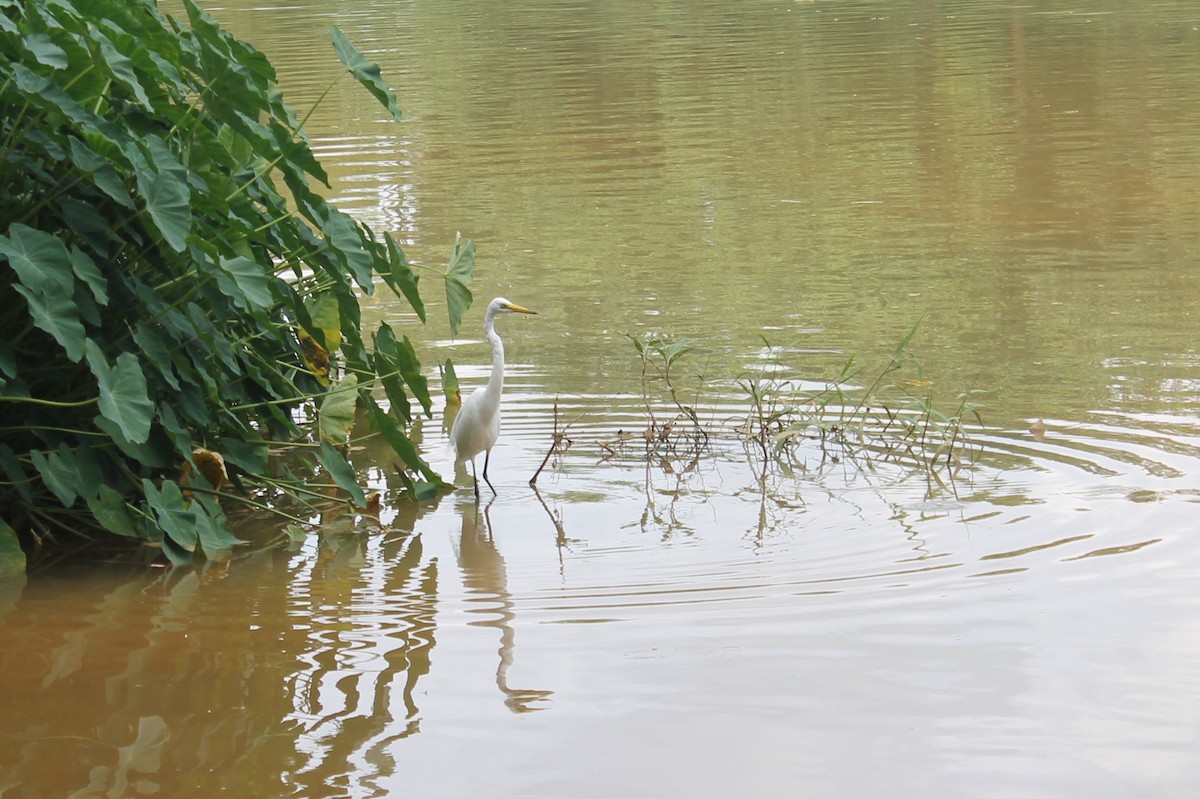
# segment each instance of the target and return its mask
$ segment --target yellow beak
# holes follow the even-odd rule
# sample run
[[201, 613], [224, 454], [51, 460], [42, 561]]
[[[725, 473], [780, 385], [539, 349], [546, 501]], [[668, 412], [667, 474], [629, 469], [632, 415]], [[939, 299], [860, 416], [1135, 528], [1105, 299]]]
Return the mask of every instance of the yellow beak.
[[505, 307], [512, 312], [526, 314], [536, 315], [538, 312], [508, 302]]

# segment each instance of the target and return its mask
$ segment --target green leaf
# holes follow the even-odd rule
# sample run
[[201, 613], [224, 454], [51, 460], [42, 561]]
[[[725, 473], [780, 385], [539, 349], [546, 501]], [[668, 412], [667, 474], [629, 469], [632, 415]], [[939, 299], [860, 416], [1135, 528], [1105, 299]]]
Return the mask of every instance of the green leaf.
[[462, 319], [470, 308], [473, 298], [468, 286], [473, 277], [475, 249], [474, 241], [469, 240], [463, 242], [460, 234], [456, 234], [456, 239], [452, 255], [445, 276], [445, 285], [451, 334], [456, 336]]
[[75, 137], [70, 137], [69, 142], [71, 157], [77, 167], [92, 176], [95, 185], [109, 197], [124, 207], [133, 209], [135, 205], [123, 180], [110, 160], [102, 156]]
[[134, 443], [129, 441], [118, 424], [102, 415], [96, 415], [92, 421], [95, 426], [110, 437], [112, 441], [123, 454], [132, 459], [142, 466], [154, 469], [165, 469], [173, 465], [174, 453], [173, 448], [164, 446], [155, 440], [142, 443]]
[[39, 63], [54, 69], [65, 69], [69, 64], [66, 51], [55, 43], [44, 33], [27, 34], [23, 42], [25, 46]]
[[426, 314], [424, 304], [418, 289], [419, 277], [408, 263], [403, 251], [389, 234], [384, 233], [384, 238], [389, 267], [389, 272], [385, 274], [385, 279], [393, 290], [402, 294], [417, 314], [422, 323], [426, 322]]
[[108, 304], [107, 282], [95, 263], [87, 254], [80, 250], [73, 248], [69, 251], [69, 258], [75, 275], [88, 286], [96, 300], [102, 307]]
[[32, 291], [42, 294], [46, 292], [49, 283], [55, 283], [64, 296], [70, 296], [74, 289], [74, 278], [67, 248], [57, 236], [15, 222], [10, 228], [8, 236], [0, 236], [0, 254], [6, 257], [21, 283]]
[[141, 444], [148, 440], [155, 409], [154, 405], [149, 398], [146, 380], [137, 356], [128, 352], [121, 353], [117, 358], [115, 367], [111, 367], [95, 342], [89, 339], [85, 347], [89, 366], [97, 379], [100, 391], [99, 408], [101, 415], [117, 425], [126, 439], [133, 444]]
[[192, 217], [189, 205], [190, 193], [186, 182], [167, 172], [160, 172], [151, 179], [144, 190], [143, 199], [150, 217], [168, 245], [176, 252], [183, 252], [192, 226]]
[[452, 398], [454, 402], [461, 402], [460, 386], [452, 360], [447, 358], [442, 366], [441, 373], [443, 393], [449, 402]]
[[367, 248], [362, 233], [351, 218], [331, 206], [325, 205], [319, 209], [321, 229], [326, 238], [327, 245], [337, 253], [340, 259], [350, 271], [356, 283], [367, 293], [372, 293], [375, 264], [374, 258]]
[[[120, 83], [130, 89], [140, 105], [144, 108], [150, 109], [152, 105], [133, 67], [133, 63], [129, 58], [117, 51], [111, 40], [104, 36], [96, 36], [99, 41], [102, 58], [107, 65], [112, 76]], [[92, 26], [93, 34], [97, 33]]]
[[23, 285], [14, 285], [13, 288], [25, 298], [35, 326], [49, 334], [62, 346], [71, 362], [79, 362], [84, 353], [85, 330], [78, 316], [78, 310], [70, 295], [65, 295], [56, 283], [46, 283], [46, 293], [35, 292]]
[[228, 550], [242, 542], [233, 535], [223, 510], [215, 497], [196, 495], [195, 500], [203, 510], [196, 513], [199, 544], [204, 553], [208, 555]]
[[15, 531], [4, 519], [0, 517], [0, 577], [6, 577], [25, 574], [26, 560]]
[[627, 332], [621, 334], [631, 341], [639, 356], [645, 358], [645, 349], [641, 340], [637, 337]]
[[194, 448], [189, 430], [180, 421], [171, 404], [164, 402], [158, 408], [158, 420], [162, 429], [171, 440], [176, 451], [185, 455], [191, 453]]
[[12, 75], [15, 85], [31, 101], [37, 103], [40, 107], [57, 110], [73, 121], [85, 127], [98, 127], [95, 116], [47, 77], [39, 75], [20, 64], [13, 64]]
[[365, 506], [366, 498], [362, 488], [359, 484], [354, 470], [342, 454], [328, 442], [322, 442], [321, 450], [318, 456], [318, 460], [329, 474], [336, 485], [350, 493], [354, 502], [360, 506]]
[[24, 298], [35, 326], [47, 332], [67, 352], [67, 358], [77, 362], [82, 358], [85, 333], [74, 298], [74, 275], [71, 268], [71, 259], [66, 247], [57, 237], [16, 222], [9, 230], [7, 236], [0, 236], [0, 255], [5, 257], [20, 282], [11, 287]]
[[221, 439], [221, 445], [219, 449], [228, 464], [232, 464], [247, 473], [253, 475], [261, 475], [267, 472], [269, 452], [266, 442], [261, 440], [241, 440], [227, 437]]
[[270, 283], [273, 276], [260, 264], [246, 257], [240, 256], [232, 258], [220, 258], [219, 264], [223, 274], [231, 277], [238, 291], [225, 290], [227, 286], [222, 286], [223, 293], [245, 310], [267, 310], [275, 306], [275, 300], [270, 289]]
[[[86, 501], [94, 498], [100, 489], [105, 484], [107, 460], [88, 443], [84, 440], [78, 446], [74, 453], [75, 459], [74, 487], [79, 496]], [[65, 442], [58, 447], [60, 453], [68, 449]]]
[[[142, 479], [142, 485], [147, 503], [154, 513], [157, 522], [166, 537], [187, 553], [194, 553], [198, 540], [197, 520], [196, 513], [185, 506], [181, 489], [174, 481], [163, 481], [161, 491], [149, 479]], [[166, 540], [163, 548], [166, 550]]]
[[29, 455], [34, 467], [38, 472], [45, 484], [65, 508], [72, 508], [77, 498], [76, 481], [78, 477], [78, 470], [74, 453], [64, 442], [57, 452], [44, 453], [39, 450], [30, 450]]
[[[422, 372], [422, 369], [410, 340], [406, 336], [401, 342], [397, 342], [391, 329], [388, 325], [382, 323], [375, 336], [375, 340], [377, 356], [382, 356], [388, 371], [398, 371], [422, 405], [427, 416], [431, 413], [432, 402], [429, 394], [428, 383]], [[395, 405], [396, 399], [389, 394], [389, 398]], [[377, 370], [383, 371], [377, 363]], [[404, 414], [408, 418], [407, 408]]]
[[690, 341], [686, 340], [676, 341], [665, 338], [653, 338], [650, 343], [655, 350], [663, 359], [668, 368], [681, 356], [691, 351], [692, 345]]
[[162, 550], [173, 566], [184, 566], [190, 564], [194, 561], [194, 554], [193, 550], [188, 550], [184, 548], [179, 544], [170, 536], [164, 535], [161, 540]]
[[378, 405], [374, 398], [368, 397], [368, 410], [372, 422], [386, 442], [408, 468], [422, 475], [429, 481], [440, 485], [443, 481], [421, 457], [411, 440], [400, 428], [397, 422]]
[[411, 412], [408, 395], [405, 391], [399, 372], [398, 356], [394, 336], [385, 323], [374, 336], [375, 350], [375, 367], [379, 381], [383, 386], [393, 413], [400, 415], [406, 422], [411, 421]]
[[353, 424], [359, 394], [357, 390], [358, 378], [351, 372], [335, 385], [330, 387], [321, 403], [318, 413], [318, 427], [320, 436], [324, 441], [340, 444], [344, 443], [348, 437]]
[[336, 26], [330, 32], [334, 48], [339, 59], [351, 72], [358, 81], [386, 108], [396, 122], [401, 122], [401, 115], [395, 96], [382, 80], [381, 72], [378, 65], [366, 59]]
[[88, 500], [88, 505], [93, 517], [103, 528], [121, 536], [134, 537], [138, 536], [138, 529], [135, 523], [128, 504], [123, 496], [108, 485], [101, 485], [96, 497]]
[[175, 372], [172, 362], [172, 356], [161, 330], [157, 327], [145, 321], [139, 321], [134, 329], [133, 338], [149, 362], [158, 372], [166, 383], [175, 391], [180, 391], [180, 384]]

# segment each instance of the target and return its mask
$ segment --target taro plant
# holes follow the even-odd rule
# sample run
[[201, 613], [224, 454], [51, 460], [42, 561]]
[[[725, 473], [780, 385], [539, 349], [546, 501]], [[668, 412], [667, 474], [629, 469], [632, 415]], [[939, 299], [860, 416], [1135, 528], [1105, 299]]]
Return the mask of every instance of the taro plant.
[[[429, 390], [410, 341], [383, 324], [364, 341], [357, 297], [385, 284], [425, 319], [416, 273], [390, 235], [378, 235], [331, 205], [313, 187], [329, 183], [303, 132], [303, 120], [283, 101], [267, 58], [223, 29], [192, 0], [183, 0], [186, 22], [162, 14], [151, 0], [0, 0], [0, 375], [0, 570], [21, 566], [18, 538], [27, 548], [67, 532], [90, 536], [107, 533], [159, 542], [173, 563], [235, 544], [224, 512], [234, 502], [258, 506], [281, 493], [293, 499], [328, 493], [313, 480], [341, 487], [345, 501], [363, 503], [364, 496], [344, 453], [357, 408], [396, 452], [410, 490], [425, 496], [443, 485], [407, 437], [412, 413], [431, 411]], [[336, 29], [332, 46], [345, 69], [399, 121], [396, 100], [373, 65]], [[442, 272], [453, 328], [470, 303], [473, 246], [456, 241], [449, 267]], [[271, 475], [269, 451], [303, 448], [311, 468]]]

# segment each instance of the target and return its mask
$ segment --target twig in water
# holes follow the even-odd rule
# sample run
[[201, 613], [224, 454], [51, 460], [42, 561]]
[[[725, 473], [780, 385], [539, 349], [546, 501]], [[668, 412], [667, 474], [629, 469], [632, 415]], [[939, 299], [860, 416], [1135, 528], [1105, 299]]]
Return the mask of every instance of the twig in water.
[[572, 442], [566, 435], [567, 430], [573, 422], [568, 423], [560, 432], [559, 427], [558, 399], [556, 396], [553, 408], [553, 431], [551, 444], [543, 460], [534, 474], [529, 481], [529, 486], [535, 486], [538, 478], [553, 455], [565, 452]]

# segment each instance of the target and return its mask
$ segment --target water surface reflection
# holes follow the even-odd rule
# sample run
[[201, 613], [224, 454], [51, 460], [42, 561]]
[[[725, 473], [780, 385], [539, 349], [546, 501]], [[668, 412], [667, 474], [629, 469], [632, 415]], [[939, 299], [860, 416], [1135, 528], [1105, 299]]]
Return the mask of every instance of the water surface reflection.
[[[0, 615], [0, 686], [7, 711], [0, 719], [0, 780], [9, 795], [189, 795], [229, 789], [267, 795], [376, 796], [420, 784], [423, 795], [458, 796], [486, 769], [498, 795], [603, 794], [619, 786], [607, 772], [581, 787], [588, 752], [607, 752], [654, 792], [684, 785], [712, 797], [747, 778], [771, 796], [795, 779], [845, 795], [880, 787], [875, 775], [890, 772], [930, 786], [992, 785], [983, 795], [1056, 795], [1044, 786], [1093, 786], [1106, 773], [1171, 790], [1190, 779], [1198, 694], [1187, 665], [1198, 657], [1200, 605], [1191, 589], [1200, 567], [1191, 536], [1170, 522], [1195, 495], [1165, 491], [1179, 477], [1126, 470], [1110, 490], [1098, 491], [1087, 470], [1060, 470], [1051, 451], [1014, 470], [1002, 460], [1031, 458], [1033, 436], [1011, 434], [1011, 456], [978, 468], [956, 499], [890, 474], [763, 476], [726, 452], [670, 469], [631, 460], [597, 467], [574, 453], [543, 478], [541, 497], [520, 482], [543, 454], [518, 437], [496, 450], [499, 498], [480, 507], [469, 489], [418, 513], [393, 507], [365, 524], [329, 523], [321, 536], [185, 571], [54, 572], [35, 576]], [[478, 754], [471, 770], [457, 762], [465, 745]]]

